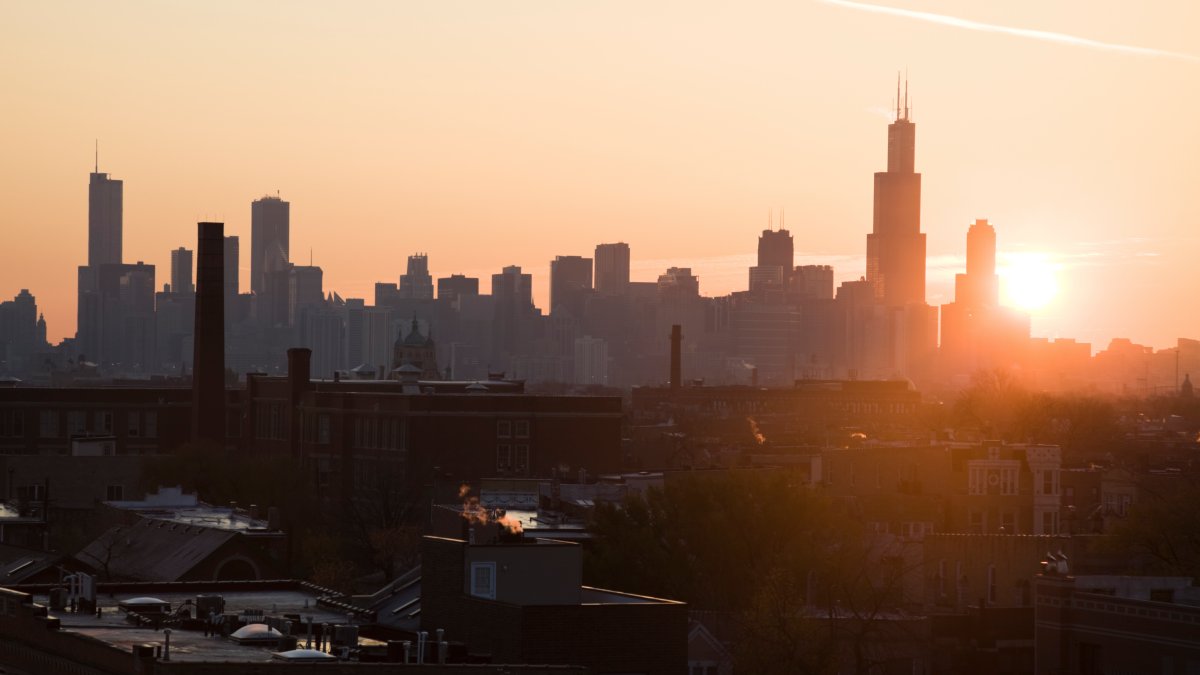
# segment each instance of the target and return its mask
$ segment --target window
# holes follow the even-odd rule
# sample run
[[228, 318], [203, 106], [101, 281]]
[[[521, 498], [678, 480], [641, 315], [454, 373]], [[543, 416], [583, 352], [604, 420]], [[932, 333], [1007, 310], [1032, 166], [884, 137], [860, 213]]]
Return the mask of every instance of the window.
[[996, 601], [996, 571], [994, 565], [989, 565], [987, 572], [987, 602], [993, 605]]
[[24, 435], [24, 412], [19, 410], [5, 410], [0, 412], [0, 436], [9, 437], [19, 437]]
[[515, 436], [518, 438], [528, 438], [530, 434], [530, 424], [528, 420], [519, 420], [515, 422]]
[[42, 410], [39, 415], [39, 436], [42, 438], [57, 438], [60, 432], [58, 411], [54, 410]]
[[157, 411], [148, 411], [144, 413], [144, 424], [143, 435], [147, 438], [157, 438]]
[[946, 563], [945, 559], [941, 559], [938, 564], [937, 579], [938, 599], [946, 597], [945, 577], [946, 575]]
[[137, 411], [132, 411], [127, 414], [127, 436], [135, 438], [140, 436], [140, 415]]
[[496, 564], [492, 562], [472, 562], [471, 567], [471, 580], [470, 587], [472, 596], [490, 599], [495, 599], [496, 595]]
[[497, 438], [510, 438], [512, 435], [512, 425], [510, 421], [505, 420], [497, 421]]
[[99, 413], [99, 427], [101, 432], [108, 433], [112, 433], [113, 427], [113, 413], [110, 411], [104, 411]]
[[123, 489], [123, 485], [108, 485], [106, 489], [106, 501], [120, 501], [124, 499]]
[[985, 514], [981, 511], [972, 511], [970, 514], [970, 532], [974, 534], [982, 534], [985, 532], [986, 522]]
[[68, 412], [68, 417], [67, 428], [69, 436], [81, 435], [86, 432], [86, 414], [84, 411], [74, 410]]
[[518, 473], [527, 473], [529, 466], [529, 446], [525, 444], [520, 444], [515, 446], [515, 468]]
[[1011, 512], [1006, 512], [1001, 514], [1001, 527], [1006, 534], [1016, 534], [1016, 521], [1015, 514]]
[[330, 419], [328, 414], [320, 414], [317, 419], [317, 443], [323, 445], [329, 445], [331, 436], [330, 429]]
[[1042, 513], [1042, 532], [1039, 534], [1045, 534], [1052, 535], [1058, 533], [1058, 513], [1053, 511], [1047, 511]]
[[498, 472], [508, 472], [512, 470], [512, 455], [511, 446], [507, 444], [501, 444], [497, 446], [497, 462], [496, 467]]
[[18, 501], [25, 503], [42, 501], [44, 499], [43, 484], [26, 485], [18, 486], [16, 494]]

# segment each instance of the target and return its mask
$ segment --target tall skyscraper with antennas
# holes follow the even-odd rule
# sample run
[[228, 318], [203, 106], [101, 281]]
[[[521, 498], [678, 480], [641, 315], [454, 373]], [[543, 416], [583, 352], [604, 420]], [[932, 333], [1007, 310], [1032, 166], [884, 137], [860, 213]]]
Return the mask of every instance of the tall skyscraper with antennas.
[[94, 170], [90, 175], [88, 223], [88, 266], [93, 268], [102, 264], [120, 264], [122, 260], [123, 216], [123, 181], [112, 179], [106, 174], [98, 171], [98, 148]]
[[915, 172], [915, 124], [911, 121], [907, 85], [901, 99], [900, 82], [898, 77], [896, 119], [888, 128], [888, 148], [887, 171], [874, 173], [874, 188], [873, 231], [867, 235], [867, 279], [872, 286], [876, 299], [886, 306], [899, 307], [925, 302], [926, 263], [926, 235], [920, 231], [920, 207], [921, 175]]

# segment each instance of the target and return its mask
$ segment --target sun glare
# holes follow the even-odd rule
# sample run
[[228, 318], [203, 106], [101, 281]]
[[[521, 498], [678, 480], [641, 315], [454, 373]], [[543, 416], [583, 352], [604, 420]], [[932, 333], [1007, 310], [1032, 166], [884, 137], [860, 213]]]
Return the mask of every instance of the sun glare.
[[1042, 309], [1053, 301], [1059, 291], [1055, 271], [1055, 266], [1048, 255], [1041, 253], [1020, 253], [1008, 255], [1001, 267], [1000, 273], [1005, 304], [1028, 311]]

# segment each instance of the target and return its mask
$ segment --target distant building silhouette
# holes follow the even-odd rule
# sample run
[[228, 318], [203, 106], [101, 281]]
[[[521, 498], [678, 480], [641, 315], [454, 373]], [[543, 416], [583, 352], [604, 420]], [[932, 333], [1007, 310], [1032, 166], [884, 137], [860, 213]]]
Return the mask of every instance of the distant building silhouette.
[[252, 202], [251, 226], [252, 230], [251, 271], [251, 291], [257, 294], [263, 294], [267, 289], [267, 273], [271, 265], [271, 257], [282, 257], [282, 262], [288, 262], [290, 258], [290, 204], [277, 196], [265, 196]]
[[595, 251], [595, 263], [594, 286], [597, 293], [624, 294], [628, 288], [630, 280], [630, 248], [627, 243], [619, 242], [615, 243], [597, 245]]
[[432, 278], [428, 270], [428, 258], [426, 254], [420, 253], [408, 257], [407, 273], [400, 277], [398, 291], [400, 299], [434, 299], [434, 287]]
[[888, 171], [875, 173], [873, 231], [867, 237], [867, 279], [873, 286], [876, 298], [888, 307], [901, 307], [913, 303], [924, 303], [926, 274], [926, 235], [920, 231], [920, 209], [921, 175], [915, 172], [915, 124], [910, 120], [906, 89], [902, 102], [898, 83], [896, 120], [888, 126]]
[[193, 252], [185, 247], [181, 247], [171, 251], [171, 292], [178, 294], [193, 294], [195, 290], [192, 279], [193, 259]]
[[479, 279], [459, 274], [453, 274], [449, 277], [438, 278], [437, 287], [437, 296], [439, 300], [443, 299], [452, 302], [463, 296], [479, 296]]
[[996, 232], [987, 220], [979, 219], [969, 227], [967, 238], [966, 272], [955, 276], [955, 302], [941, 306], [941, 340], [939, 365], [944, 375], [963, 383], [977, 370], [1012, 366], [1024, 361], [1029, 342], [1030, 325], [1028, 316], [999, 305], [999, 279], [996, 273]]
[[592, 259], [575, 256], [557, 256], [550, 264], [550, 315], [556, 315], [562, 313], [578, 318], [582, 317], [584, 304], [592, 288]]
[[90, 176], [89, 191], [88, 234], [88, 266], [93, 267], [104, 264], [118, 264], [122, 263], [123, 229], [123, 181], [109, 178], [109, 174], [99, 172], [97, 167]]

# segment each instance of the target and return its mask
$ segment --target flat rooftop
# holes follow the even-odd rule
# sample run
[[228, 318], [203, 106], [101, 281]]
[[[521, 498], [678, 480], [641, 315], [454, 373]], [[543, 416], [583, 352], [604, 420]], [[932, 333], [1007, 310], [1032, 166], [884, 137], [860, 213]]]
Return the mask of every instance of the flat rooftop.
[[[99, 640], [128, 653], [136, 645], [151, 644], [160, 645], [165, 641], [162, 630], [136, 626], [126, 620], [126, 614], [118, 609], [118, 602], [141, 597], [151, 597], [169, 602], [173, 610], [202, 593], [222, 595], [225, 602], [224, 614], [241, 614], [246, 610], [262, 611], [267, 617], [298, 613], [304, 623], [311, 617], [314, 624], [347, 624], [348, 613], [318, 605], [319, 593], [296, 584], [295, 589], [283, 587], [288, 582], [278, 582], [280, 587], [238, 591], [229, 591], [217, 586], [204, 590], [202, 586], [193, 590], [181, 583], [178, 590], [166, 590], [170, 585], [155, 585], [118, 592], [98, 594], [97, 603], [102, 611], [98, 619], [94, 612], [85, 614], [51, 610], [49, 616], [60, 619], [62, 631], [75, 633]], [[278, 645], [260, 646], [241, 645], [225, 637], [204, 635], [203, 631], [173, 628], [170, 637], [170, 660], [185, 662], [225, 661], [246, 662], [269, 662]], [[34, 602], [48, 606], [50, 597], [44, 592], [34, 594]], [[299, 647], [305, 647], [305, 632], [298, 632]], [[360, 644], [370, 642], [360, 638]]]

